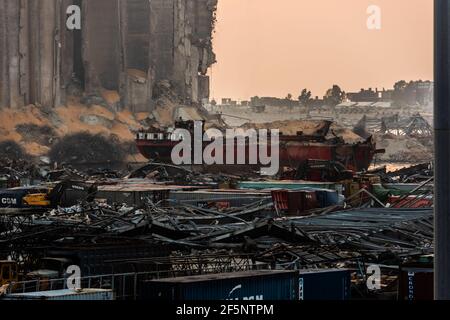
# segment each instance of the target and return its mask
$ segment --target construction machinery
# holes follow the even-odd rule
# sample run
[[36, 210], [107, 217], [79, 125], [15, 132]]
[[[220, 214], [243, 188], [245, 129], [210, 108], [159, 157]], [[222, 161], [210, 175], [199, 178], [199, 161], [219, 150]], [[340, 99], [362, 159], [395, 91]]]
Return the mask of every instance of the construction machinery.
[[[52, 186], [47, 186], [27, 187], [8, 189], [0, 191], [0, 208], [5, 209], [27, 210], [28, 209], [49, 209], [56, 208], [61, 205], [65, 206], [69, 206], [74, 204], [72, 199], [82, 199], [88, 202], [93, 201], [97, 192], [97, 185], [83, 182], [73, 181], [64, 181]], [[71, 197], [68, 195], [68, 191], [75, 195]]]

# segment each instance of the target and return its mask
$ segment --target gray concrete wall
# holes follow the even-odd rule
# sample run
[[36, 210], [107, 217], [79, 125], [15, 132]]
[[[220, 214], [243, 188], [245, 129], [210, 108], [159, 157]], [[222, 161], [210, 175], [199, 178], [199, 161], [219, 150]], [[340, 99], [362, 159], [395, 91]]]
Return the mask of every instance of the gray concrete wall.
[[150, 111], [153, 106], [152, 100], [153, 74], [153, 68], [150, 56], [151, 30], [150, 13], [150, 4], [148, 0], [127, 0], [125, 10], [126, 14], [126, 22], [122, 25], [125, 29], [125, 39], [124, 43], [125, 47], [124, 53], [125, 57], [126, 81], [126, 89], [122, 96], [125, 97], [124, 104], [133, 112], [141, 112]]
[[11, 1], [7, 0], [2, 0], [0, 32], [2, 36], [1, 63], [1, 92], [7, 92], [2, 94], [1, 105], [17, 108], [30, 103], [39, 104], [45, 106], [53, 106], [60, 103], [59, 86], [59, 54], [58, 47], [59, 13], [56, 0], [42, 0], [38, 1], [26, 0]]
[[129, 68], [141, 70], [147, 72], [149, 67], [149, 55], [150, 33], [150, 5], [148, 0], [127, 0], [127, 37], [126, 41], [127, 49], [127, 64]]
[[210, 80], [209, 76], [199, 75], [198, 82], [198, 87], [199, 101], [201, 102], [205, 99], [209, 99], [210, 97]]
[[214, 24], [214, 15], [216, 8], [217, 0], [175, 0], [174, 60], [174, 68], [173, 79], [178, 93], [188, 102], [199, 103], [205, 96], [206, 92], [204, 89], [200, 90], [199, 75], [205, 76], [209, 67], [215, 62], [215, 56], [212, 47], [212, 35]]
[[9, 80], [7, 64], [7, 53], [6, 30], [6, 14], [5, 10], [6, 10], [5, 4], [7, 0], [0, 0], [0, 108], [9, 107]]
[[86, 69], [88, 78], [86, 79], [90, 93], [94, 93], [96, 88], [101, 86], [109, 90], [119, 90], [119, 79], [121, 63], [120, 58], [120, 39], [118, 2], [109, 0], [90, 0], [83, 3], [86, 8], [84, 15], [86, 22], [84, 33], [86, 52], [85, 61], [87, 65]]
[[40, 41], [41, 37], [40, 22], [40, 6], [39, 1], [29, 1], [28, 6], [29, 15], [28, 16], [28, 26], [29, 30], [28, 47], [29, 69], [28, 70], [30, 82], [29, 85], [29, 103], [35, 104], [40, 103], [41, 99], [41, 81], [40, 72], [41, 68], [40, 61]]
[[[81, 79], [86, 95], [97, 95], [102, 88], [119, 91], [124, 106], [134, 111], [151, 111], [152, 86], [159, 80], [169, 80], [182, 100], [187, 103], [200, 101], [208, 96], [206, 72], [215, 59], [211, 44], [212, 22], [216, 0], [85, 0], [74, 2], [70, 0], [0, 0], [0, 107], [16, 108], [30, 103], [52, 107], [65, 103], [67, 89], [71, 84], [74, 70]], [[82, 31], [77, 32], [66, 29], [66, 8], [72, 4], [82, 4]], [[136, 75], [136, 69], [141, 76], [137, 82], [129, 73]]]
[[56, 21], [57, 19], [56, 0], [40, 0], [39, 15], [39, 26], [40, 34], [38, 51], [39, 49], [39, 73], [33, 76], [40, 79], [39, 97], [40, 95], [39, 103], [47, 107], [54, 106], [56, 101], [55, 99], [58, 70], [57, 69], [57, 52], [58, 48], [56, 34]]
[[74, 71], [75, 55], [78, 55], [78, 60], [82, 63], [81, 51], [82, 53], [81, 42], [78, 45], [76, 50], [75, 45], [76, 37], [81, 35], [81, 31], [75, 30], [76, 31], [68, 30], [66, 26], [67, 18], [67, 9], [70, 5], [75, 4], [79, 5], [82, 2], [71, 0], [62, 0], [62, 5], [58, 8], [60, 16], [59, 23], [60, 24], [59, 33], [61, 46], [60, 51], [60, 66], [59, 95], [61, 104], [65, 104], [67, 97], [67, 90], [71, 84], [72, 80], [72, 77], [77, 78], [82, 87], [82, 81], [84, 80], [84, 76], [80, 76], [79, 74], [73, 75]]
[[24, 99], [21, 95], [20, 90], [20, 70], [19, 47], [19, 25], [20, 5], [20, 1], [5, 1], [6, 8], [5, 12], [6, 16], [6, 39], [7, 43], [6, 50], [7, 54], [9, 95], [9, 106], [12, 108], [16, 108], [24, 104]]
[[150, 35], [151, 39], [150, 48], [150, 55], [152, 63], [155, 67], [155, 80], [171, 79], [173, 74], [174, 56], [174, 0], [152, 0], [150, 3], [150, 20], [151, 26]]

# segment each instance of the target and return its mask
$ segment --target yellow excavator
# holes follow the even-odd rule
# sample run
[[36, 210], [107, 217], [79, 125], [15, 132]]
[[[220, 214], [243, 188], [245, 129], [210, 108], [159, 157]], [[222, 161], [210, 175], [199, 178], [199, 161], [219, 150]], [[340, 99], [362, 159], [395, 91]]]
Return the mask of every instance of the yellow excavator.
[[7, 189], [0, 192], [0, 208], [7, 209], [47, 209], [56, 208], [62, 205], [63, 198], [68, 190], [79, 192], [80, 196], [79, 200], [83, 200], [90, 202], [94, 200], [97, 192], [97, 186], [94, 184], [89, 184], [84, 182], [72, 181], [63, 181], [54, 186], [44, 187], [22, 188]]

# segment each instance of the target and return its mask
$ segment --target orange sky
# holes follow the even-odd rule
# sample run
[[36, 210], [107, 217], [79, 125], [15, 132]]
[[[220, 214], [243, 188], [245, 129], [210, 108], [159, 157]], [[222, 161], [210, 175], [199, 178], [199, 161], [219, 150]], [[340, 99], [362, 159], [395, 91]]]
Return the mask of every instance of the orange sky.
[[[335, 83], [340, 85], [345, 91], [357, 91], [363, 87], [389, 88], [398, 80], [431, 80], [433, 73], [433, 0], [219, 0], [218, 21], [214, 40], [218, 63], [212, 67], [212, 95], [215, 99], [226, 97], [245, 99], [255, 95], [284, 97], [291, 92], [296, 98], [305, 86], [313, 91], [313, 95], [321, 96]], [[369, 31], [366, 26], [367, 16], [366, 11], [369, 5], [379, 5], [382, 11], [382, 29], [378, 31]]]

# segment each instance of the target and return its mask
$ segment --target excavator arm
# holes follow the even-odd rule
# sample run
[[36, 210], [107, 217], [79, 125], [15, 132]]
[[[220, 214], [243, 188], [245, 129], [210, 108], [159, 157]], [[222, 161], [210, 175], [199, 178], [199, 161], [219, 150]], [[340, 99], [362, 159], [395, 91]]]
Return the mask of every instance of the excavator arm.
[[61, 200], [67, 190], [74, 190], [84, 192], [88, 195], [86, 196], [85, 200], [88, 202], [92, 202], [95, 198], [97, 191], [97, 186], [94, 184], [89, 184], [84, 182], [72, 181], [63, 181], [55, 186], [54, 188], [50, 189], [48, 193], [30, 194], [26, 195], [23, 199], [24, 203], [29, 206], [36, 207], [43, 207], [56, 208], [61, 204]]

